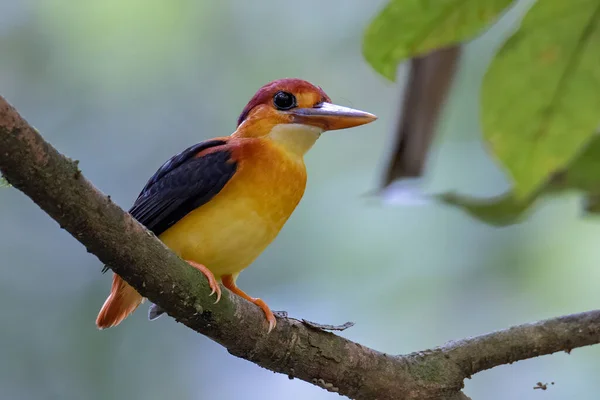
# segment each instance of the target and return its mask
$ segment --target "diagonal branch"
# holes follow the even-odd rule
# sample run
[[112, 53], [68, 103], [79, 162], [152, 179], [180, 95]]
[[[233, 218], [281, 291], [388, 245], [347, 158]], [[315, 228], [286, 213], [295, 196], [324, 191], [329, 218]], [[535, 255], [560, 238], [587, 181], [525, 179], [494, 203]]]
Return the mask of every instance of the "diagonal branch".
[[0, 170], [12, 185], [27, 195], [88, 249], [146, 297], [157, 304], [178, 321], [226, 347], [231, 354], [246, 359], [270, 370], [303, 380], [355, 399], [467, 399], [461, 391], [465, 378], [481, 370], [511, 362], [600, 342], [600, 311], [568, 316], [452, 343], [440, 348], [402, 356], [390, 356], [365, 347], [329, 332], [314, 328], [293, 319], [279, 317], [276, 329], [267, 335], [265, 318], [258, 308], [224, 289], [222, 300], [215, 305], [205, 278], [166, 248], [161, 242], [93, 186], [82, 174], [76, 162], [61, 155], [0, 96]]

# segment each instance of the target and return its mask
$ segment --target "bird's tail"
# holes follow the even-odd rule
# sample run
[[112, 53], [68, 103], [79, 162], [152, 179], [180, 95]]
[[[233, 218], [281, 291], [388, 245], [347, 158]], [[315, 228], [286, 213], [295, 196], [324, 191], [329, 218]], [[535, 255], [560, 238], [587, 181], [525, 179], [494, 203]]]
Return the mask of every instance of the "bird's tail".
[[110, 294], [103, 305], [96, 320], [96, 324], [99, 329], [103, 329], [113, 327], [117, 325], [130, 315], [143, 301], [143, 297], [131, 286], [116, 274], [114, 275]]

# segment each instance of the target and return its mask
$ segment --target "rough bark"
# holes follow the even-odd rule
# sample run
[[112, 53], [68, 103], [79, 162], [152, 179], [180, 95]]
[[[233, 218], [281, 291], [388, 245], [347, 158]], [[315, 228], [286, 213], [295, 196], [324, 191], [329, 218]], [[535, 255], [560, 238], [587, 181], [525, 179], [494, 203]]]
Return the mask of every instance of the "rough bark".
[[42, 138], [4, 99], [0, 96], [0, 170], [12, 185], [27, 195], [88, 249], [146, 297], [160, 306], [179, 322], [223, 345], [233, 355], [244, 358], [270, 370], [303, 380], [354, 399], [468, 399], [461, 391], [464, 379], [478, 372], [492, 367], [559, 351], [565, 351], [600, 342], [600, 310], [520, 326], [478, 337], [450, 343], [438, 348], [406, 355], [387, 355], [291, 318], [279, 317], [276, 329], [267, 335], [267, 325], [261, 310], [224, 289], [222, 300], [216, 305], [204, 277], [166, 248], [161, 242], [93, 186], [81, 173], [76, 162], [63, 156]]

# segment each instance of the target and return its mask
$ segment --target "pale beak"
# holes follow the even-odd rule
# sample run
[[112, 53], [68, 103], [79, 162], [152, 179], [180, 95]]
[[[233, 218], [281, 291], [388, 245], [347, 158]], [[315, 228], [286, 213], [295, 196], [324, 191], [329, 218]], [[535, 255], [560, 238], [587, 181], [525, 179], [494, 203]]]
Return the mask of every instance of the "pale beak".
[[358, 126], [369, 123], [377, 119], [376, 116], [370, 113], [325, 102], [316, 107], [310, 108], [298, 108], [290, 111], [294, 118], [294, 123], [316, 126], [323, 128], [325, 130], [333, 130], [344, 129]]

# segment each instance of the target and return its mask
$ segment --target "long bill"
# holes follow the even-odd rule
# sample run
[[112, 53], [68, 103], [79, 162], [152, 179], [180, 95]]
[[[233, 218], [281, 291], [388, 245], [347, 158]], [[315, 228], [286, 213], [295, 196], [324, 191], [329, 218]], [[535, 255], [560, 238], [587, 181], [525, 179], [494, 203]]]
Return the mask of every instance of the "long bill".
[[333, 130], [344, 129], [358, 126], [369, 123], [377, 119], [376, 115], [366, 112], [325, 102], [314, 108], [298, 108], [290, 111], [294, 118], [294, 122], [309, 125], [321, 127], [325, 130]]

